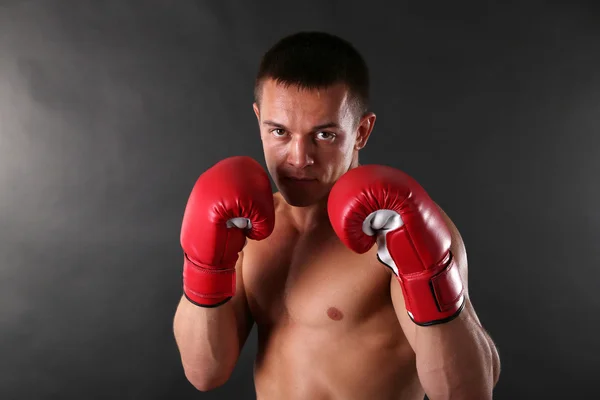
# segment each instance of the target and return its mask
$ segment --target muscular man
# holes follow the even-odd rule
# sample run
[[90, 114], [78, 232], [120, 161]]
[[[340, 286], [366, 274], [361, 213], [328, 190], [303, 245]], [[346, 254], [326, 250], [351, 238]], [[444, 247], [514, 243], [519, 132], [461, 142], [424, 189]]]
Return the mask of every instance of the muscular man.
[[399, 170], [383, 165], [360, 166], [358, 155], [371, 134], [377, 116], [368, 110], [368, 70], [361, 56], [348, 42], [332, 35], [312, 32], [295, 34], [281, 40], [264, 55], [256, 80], [254, 110], [259, 124], [266, 166], [278, 189], [273, 196], [267, 174], [257, 162], [247, 157], [233, 157], [216, 164], [199, 177], [186, 207], [181, 236], [184, 253], [183, 294], [174, 319], [174, 330], [186, 376], [198, 390], [207, 391], [226, 383], [254, 323], [258, 331], [258, 349], [254, 372], [257, 399], [424, 399], [490, 399], [500, 371], [497, 349], [477, 318], [467, 290], [467, 258], [463, 241], [454, 224], [416, 181]]

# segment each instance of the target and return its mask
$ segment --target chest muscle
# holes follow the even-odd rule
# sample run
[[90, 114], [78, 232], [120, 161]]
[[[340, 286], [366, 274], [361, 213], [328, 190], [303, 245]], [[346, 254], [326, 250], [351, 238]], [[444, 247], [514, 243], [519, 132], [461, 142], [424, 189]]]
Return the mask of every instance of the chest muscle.
[[380, 308], [389, 303], [389, 272], [377, 261], [374, 248], [362, 255], [356, 254], [348, 249], [333, 235], [328, 232], [318, 232], [304, 235], [283, 234], [257, 244], [254, 250], [245, 255], [244, 279], [251, 309], [257, 322], [271, 325], [286, 320], [308, 327], [347, 326], [363, 322], [373, 316]]

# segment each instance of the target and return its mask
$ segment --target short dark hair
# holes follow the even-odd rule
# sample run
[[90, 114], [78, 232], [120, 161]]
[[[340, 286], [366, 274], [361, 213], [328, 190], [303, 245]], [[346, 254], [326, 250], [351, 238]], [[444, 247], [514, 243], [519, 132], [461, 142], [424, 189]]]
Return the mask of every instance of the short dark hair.
[[282, 38], [267, 51], [262, 58], [256, 78], [254, 89], [254, 100], [260, 104], [260, 95], [264, 79], [273, 79], [280, 84], [289, 85], [295, 85], [307, 89], [317, 89], [340, 83], [345, 84], [348, 88], [356, 109], [361, 116], [368, 111], [369, 103], [369, 72], [365, 61], [361, 55], [351, 43], [339, 37], [328, 32], [299, 32]]

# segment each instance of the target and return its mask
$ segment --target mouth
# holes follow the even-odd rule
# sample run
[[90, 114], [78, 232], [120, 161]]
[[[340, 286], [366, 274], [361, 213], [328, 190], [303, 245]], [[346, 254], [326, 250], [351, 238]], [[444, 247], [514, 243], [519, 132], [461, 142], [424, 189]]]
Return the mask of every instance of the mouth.
[[298, 184], [315, 182], [318, 180], [314, 178], [304, 177], [284, 176], [283, 179], [284, 182], [294, 183], [298, 183]]

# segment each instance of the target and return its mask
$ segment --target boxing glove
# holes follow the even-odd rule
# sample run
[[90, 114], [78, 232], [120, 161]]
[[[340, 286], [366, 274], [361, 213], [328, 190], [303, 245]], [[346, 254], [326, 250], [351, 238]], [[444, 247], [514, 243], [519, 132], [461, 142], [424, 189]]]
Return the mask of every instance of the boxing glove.
[[459, 315], [464, 306], [464, 287], [456, 263], [450, 250], [451, 242], [451, 233], [442, 218], [440, 210], [420, 185], [407, 174], [391, 167], [378, 165], [365, 165], [350, 170], [341, 177], [332, 188], [328, 200], [328, 212], [333, 229], [344, 244], [356, 253], [364, 253], [377, 243], [378, 249], [377, 256], [380, 262], [389, 267], [396, 276], [401, 286], [407, 312], [414, 323], [425, 326], [447, 322]]
[[260, 164], [250, 157], [236, 156], [220, 161], [202, 174], [196, 181], [186, 205], [182, 223], [180, 240], [184, 255], [183, 276], [184, 294], [190, 302], [202, 307], [215, 307], [225, 303], [234, 296], [236, 287], [236, 276], [235, 265], [247, 239], [262, 240], [268, 237], [274, 229], [274, 209], [272, 189], [268, 176]]

